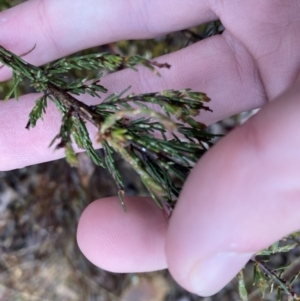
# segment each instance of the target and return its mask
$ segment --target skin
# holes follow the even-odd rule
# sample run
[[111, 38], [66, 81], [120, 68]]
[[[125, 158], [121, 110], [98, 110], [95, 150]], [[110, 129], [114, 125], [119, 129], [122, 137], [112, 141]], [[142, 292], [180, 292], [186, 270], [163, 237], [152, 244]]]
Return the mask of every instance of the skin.
[[[185, 49], [158, 59], [172, 65], [171, 70], [161, 70], [162, 77], [158, 78], [142, 68], [137, 74], [130, 70], [121, 71], [103, 78], [103, 84], [111, 91], [121, 91], [130, 84], [134, 93], [186, 88], [206, 92], [212, 100], [211, 107], [214, 112], [203, 114], [200, 121], [209, 124], [236, 113], [255, 108], [262, 107], [261, 111], [242, 126], [236, 129], [214, 146], [196, 165], [183, 188], [178, 204], [169, 222], [150, 200], [135, 198], [126, 198], [128, 213], [124, 214], [114, 197], [93, 202], [83, 213], [78, 226], [78, 244], [87, 258], [99, 267], [115, 272], [140, 272], [168, 268], [178, 283], [190, 291], [203, 296], [212, 295], [225, 286], [243, 266], [253, 254], [286, 235], [300, 229], [300, 134], [299, 130], [300, 104], [300, 84], [297, 80], [300, 69], [300, 4], [298, 0], [281, 1], [277, 0], [204, 0], [200, 1], [158, 0], [149, 1], [93, 0], [82, 1], [66, 0], [32, 0], [0, 13], [0, 45], [16, 53], [24, 53], [36, 43], [38, 47], [24, 58], [32, 63], [40, 65], [82, 49], [123, 39], [139, 39], [150, 38], [220, 18], [226, 29], [222, 35], [209, 38]], [[21, 97], [18, 103], [13, 100], [0, 104], [0, 127], [3, 132], [0, 138], [0, 170], [8, 170], [60, 158], [64, 154], [47, 149], [49, 142], [58, 131], [60, 117], [50, 105], [43, 125], [31, 131], [24, 130], [28, 114], [37, 96], [31, 94]], [[6, 67], [0, 70], [0, 80], [6, 80], [12, 75]], [[92, 99], [84, 97], [86, 103], [93, 103]]]

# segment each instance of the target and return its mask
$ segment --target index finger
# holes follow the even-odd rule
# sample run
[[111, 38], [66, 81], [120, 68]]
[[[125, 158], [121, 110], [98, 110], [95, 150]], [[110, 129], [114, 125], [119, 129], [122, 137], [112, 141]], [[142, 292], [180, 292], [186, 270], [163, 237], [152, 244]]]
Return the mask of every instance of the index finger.
[[[150, 38], [205, 22], [216, 18], [215, 14], [205, 5], [201, 1], [199, 4], [192, 0], [185, 1], [183, 5], [181, 0], [171, 1], [147, 1], [101, 0], [76, 1], [68, 0], [54, 0], [50, 1], [38, 0], [31, 0], [0, 13], [0, 22], [1, 45], [18, 54], [25, 53], [36, 44], [36, 49], [26, 56], [26, 60], [36, 65], [41, 65], [83, 49], [124, 39], [141, 39]], [[7, 80], [10, 76], [10, 71], [6, 68], [1, 71], [0, 80]]]

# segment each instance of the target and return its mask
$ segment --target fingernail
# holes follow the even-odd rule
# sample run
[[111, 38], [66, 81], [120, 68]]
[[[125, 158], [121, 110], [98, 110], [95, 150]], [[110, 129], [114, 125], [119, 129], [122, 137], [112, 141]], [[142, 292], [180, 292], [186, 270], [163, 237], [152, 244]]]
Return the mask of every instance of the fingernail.
[[252, 257], [253, 253], [243, 253], [230, 252], [226, 253], [219, 253], [209, 258], [206, 258], [197, 262], [190, 271], [188, 276], [191, 285], [195, 293], [202, 296], [208, 296], [212, 295], [216, 293], [224, 287], [231, 279], [235, 277], [238, 273], [245, 265], [249, 260]]

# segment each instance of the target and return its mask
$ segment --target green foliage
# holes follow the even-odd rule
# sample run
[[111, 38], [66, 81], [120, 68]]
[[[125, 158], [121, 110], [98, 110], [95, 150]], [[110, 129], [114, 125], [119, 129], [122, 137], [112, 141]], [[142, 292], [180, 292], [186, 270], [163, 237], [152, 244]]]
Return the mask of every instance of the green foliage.
[[279, 245], [279, 242], [276, 242], [267, 249], [263, 250], [255, 255], [269, 255], [281, 252], [288, 252], [293, 249], [298, 245], [298, 242], [293, 242], [289, 244], [286, 244], [282, 246]]
[[239, 294], [241, 298], [242, 301], [247, 301], [248, 299], [248, 294], [245, 283], [244, 278], [244, 276], [243, 271], [240, 271], [238, 275], [238, 286]]
[[[111, 95], [97, 105], [89, 106], [78, 100], [75, 96], [81, 94], [88, 94], [96, 98], [107, 92], [106, 88], [99, 84], [102, 73], [88, 83], [88, 78], [78, 79], [68, 83], [65, 79], [67, 72], [74, 69], [97, 70], [103, 68], [112, 71], [127, 67], [134, 69], [138, 65], [144, 66], [159, 75], [156, 68], [171, 68], [168, 64], [160, 64], [146, 59], [137, 55], [129, 57], [106, 53], [87, 54], [75, 57], [65, 58], [41, 68], [31, 65], [18, 56], [0, 46], [0, 61], [14, 70], [14, 85], [8, 96], [15, 94], [17, 86], [25, 77], [29, 79], [32, 87], [43, 94], [37, 101], [30, 113], [26, 128], [35, 127], [46, 111], [48, 100], [53, 101], [62, 115], [62, 122], [59, 133], [55, 136], [50, 145], [56, 144], [56, 148], [64, 148], [68, 162], [73, 165], [77, 164], [76, 156], [72, 145], [73, 141], [89, 155], [95, 164], [108, 168], [114, 179], [119, 192], [120, 201], [125, 211], [125, 205], [123, 201], [124, 189], [122, 178], [115, 166], [113, 153], [117, 152], [128, 161], [138, 174], [154, 200], [160, 208], [174, 207], [182, 186], [188, 174], [201, 155], [208, 149], [214, 136], [205, 131], [205, 126], [194, 119], [202, 110], [209, 111], [208, 107], [204, 104], [210, 100], [204, 93], [196, 92], [186, 89], [178, 91], [170, 90], [161, 92], [136, 95], [132, 94], [125, 96], [129, 88], [118, 94]], [[97, 142], [102, 144], [104, 157], [100, 157], [95, 150], [86, 127], [87, 122], [91, 123], [97, 128], [98, 134]], [[149, 108], [148, 104], [153, 104], [157, 107], [158, 111]]]
[[36, 103], [29, 115], [29, 120], [26, 126], [27, 130], [30, 126], [35, 128], [37, 120], [42, 118], [43, 113], [46, 113], [47, 102], [47, 98], [46, 95], [42, 95], [41, 97], [36, 100]]
[[[290, 251], [300, 244], [296, 239], [294, 234], [274, 244], [267, 249], [257, 253], [255, 257], [252, 261], [254, 262], [253, 270], [253, 284], [258, 287], [261, 292], [262, 298], [268, 293], [272, 293], [275, 288], [276, 290], [276, 296], [277, 300], [283, 300], [286, 296], [289, 301], [296, 300], [300, 300], [300, 297], [297, 296], [292, 286], [299, 276], [300, 271], [293, 275], [289, 275], [293, 269], [293, 262], [285, 266], [281, 266], [277, 268], [271, 268], [270, 262], [274, 254], [284, 253]], [[287, 279], [287, 275], [290, 277]]]
[[263, 298], [265, 295], [266, 290], [269, 286], [268, 281], [266, 276], [261, 269], [262, 267], [262, 265], [257, 262], [255, 262], [254, 267], [254, 282], [253, 284], [258, 286], [260, 288], [262, 295]]

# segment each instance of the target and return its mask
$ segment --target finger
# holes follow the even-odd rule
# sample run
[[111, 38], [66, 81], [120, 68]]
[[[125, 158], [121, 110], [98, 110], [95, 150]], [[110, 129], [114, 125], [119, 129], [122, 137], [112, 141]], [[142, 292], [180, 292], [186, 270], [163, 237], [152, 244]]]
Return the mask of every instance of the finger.
[[299, 131], [300, 93], [300, 83], [295, 87], [264, 108], [254, 117], [245, 124], [235, 130], [216, 145], [202, 158], [193, 170], [183, 188], [179, 202], [171, 218], [166, 243], [166, 251], [169, 268], [175, 279], [185, 288], [200, 295], [211, 295], [217, 292], [231, 280], [247, 262], [253, 254], [294, 231], [299, 230], [300, 226], [299, 218], [300, 206], [300, 135]]
[[[280, 2], [276, 3], [272, 0], [263, 1], [257, 0], [244, 1], [234, 0], [232, 1], [212, 1], [211, 3], [216, 2], [215, 9], [227, 31], [229, 31], [236, 41], [240, 41], [244, 45], [255, 60], [263, 83], [265, 87], [266, 93], [269, 99], [275, 98], [293, 85], [300, 71], [300, 41], [299, 37], [300, 29], [300, 20], [299, 18], [300, 8], [298, 0], [293, 0], [286, 2]], [[231, 44], [232, 40], [228, 38], [228, 43]], [[253, 7], [257, 8], [254, 11]]]
[[[63, 0], [54, 0], [50, 1], [38, 0], [32, 0], [0, 13], [1, 25], [0, 29], [2, 46], [18, 54], [26, 52], [36, 44], [36, 48], [25, 57], [32, 64], [41, 65], [80, 50], [124, 39], [140, 39], [149, 38], [193, 26], [217, 18], [204, 2], [190, 0], [183, 2], [178, 0], [174, 1], [150, 1], [96, 0], [81, 1]], [[0, 80], [5, 80], [10, 76], [9, 69], [2, 69]]]
[[117, 198], [113, 197], [95, 201], [86, 208], [80, 219], [77, 232], [77, 239], [79, 247], [86, 257], [95, 265], [109, 271], [121, 273], [126, 272], [143, 272], [166, 268], [166, 260], [164, 252], [165, 235], [167, 228], [167, 220], [163, 213], [151, 199], [143, 198], [125, 198], [127, 213], [124, 212]]
[[[172, 66], [170, 70], [159, 70], [162, 76], [158, 77], [145, 68], [140, 68], [138, 72], [126, 70], [112, 74], [103, 78], [100, 83], [109, 89], [108, 95], [114, 92], [122, 92], [127, 86], [132, 86], [129, 92], [141, 93], [161, 91], [167, 89], [177, 89], [190, 88], [196, 91], [204, 91], [212, 100], [209, 105], [214, 112], [202, 113], [199, 117], [203, 123], [209, 124], [218, 120], [236, 113], [261, 106], [266, 101], [259, 77], [251, 58], [244, 54], [243, 63], [243, 73], [239, 72], [236, 67], [235, 55], [220, 35], [204, 41], [172, 54], [161, 57], [157, 61], [168, 62]], [[1, 130], [0, 141], [0, 170], [9, 170], [56, 159], [64, 156], [62, 151], [54, 151], [48, 148], [50, 142], [58, 132], [61, 121], [61, 116], [50, 102], [43, 121], [38, 121], [36, 128], [29, 130], [24, 130], [28, 120], [28, 115], [39, 95], [31, 94], [19, 98], [18, 102], [11, 100], [7, 102], [0, 102], [0, 126]], [[95, 104], [101, 102], [96, 98], [84, 96], [79, 98], [89, 104]], [[96, 141], [96, 129], [90, 125], [90, 135], [92, 140]]]
[[[228, 39], [228, 44], [235, 48], [234, 41], [238, 41], [246, 46], [247, 51], [255, 59], [269, 98], [274, 98], [290, 86], [296, 78], [300, 68], [299, 41], [299, 6], [297, 0], [290, 1], [276, 6], [272, 0], [264, 1], [228, 1], [224, 3], [220, 1], [158, 1], [126, 1], [90, 0], [85, 2], [68, 0], [32, 0], [0, 13], [1, 28], [0, 26], [1, 45], [18, 54], [25, 53], [37, 43], [37, 48], [26, 56], [29, 62], [40, 65], [83, 49], [123, 39], [135, 39], [150, 38], [203, 23], [215, 19], [220, 18], [227, 30], [234, 39]], [[3, 68], [0, 73], [0, 80], [4, 80], [10, 77], [10, 70]], [[259, 14], [251, 7], [256, 6]], [[237, 52], [237, 59], [242, 58]], [[286, 74], [282, 79], [281, 74]], [[285, 49], [289, 49], [288, 55]]]

